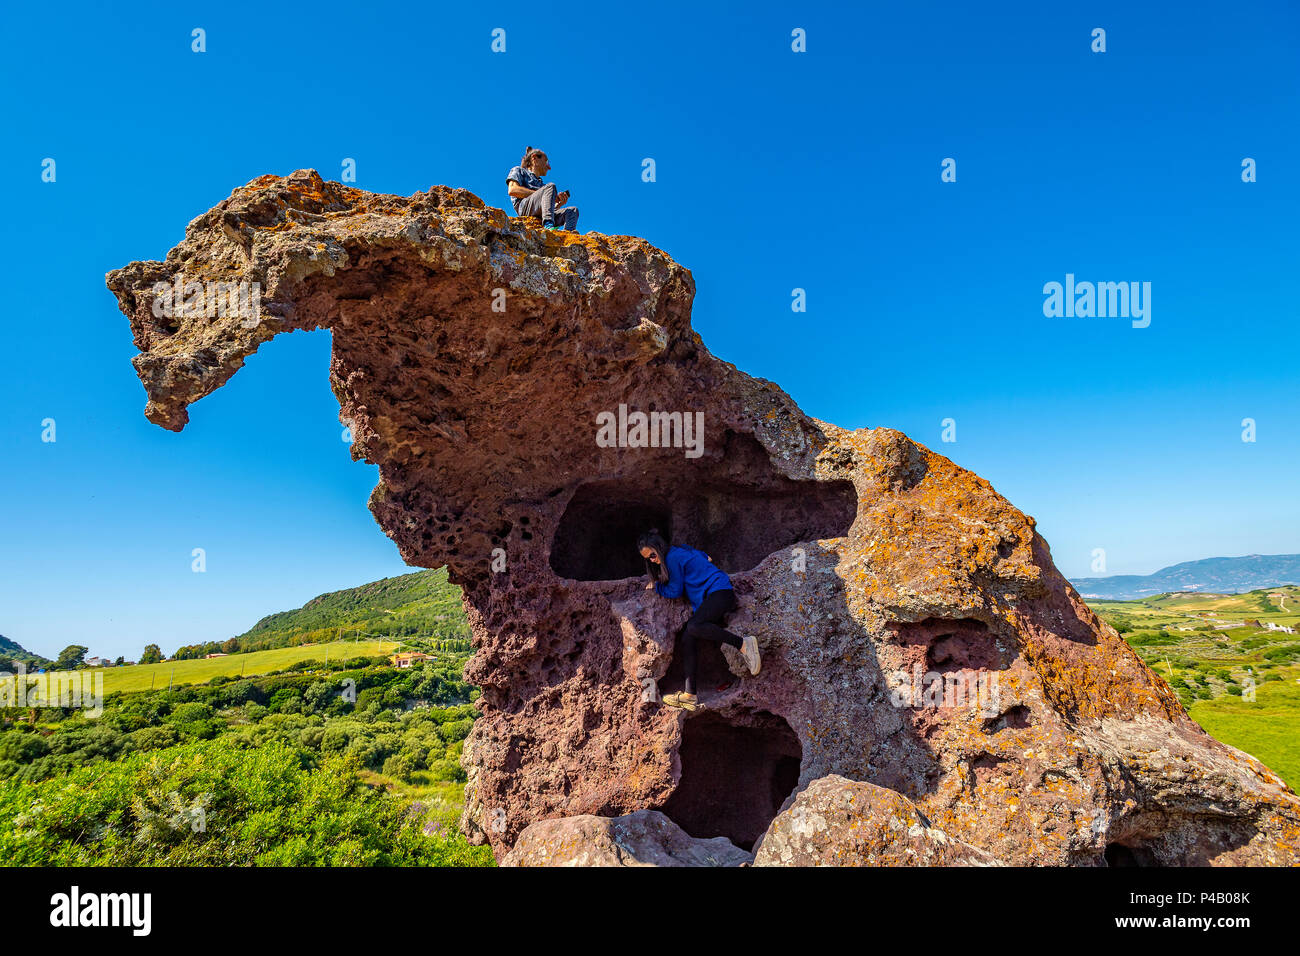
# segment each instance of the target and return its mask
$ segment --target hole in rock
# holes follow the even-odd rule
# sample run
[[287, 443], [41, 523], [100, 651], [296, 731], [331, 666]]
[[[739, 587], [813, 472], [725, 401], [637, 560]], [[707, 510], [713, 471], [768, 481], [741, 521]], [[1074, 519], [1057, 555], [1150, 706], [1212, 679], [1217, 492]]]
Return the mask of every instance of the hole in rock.
[[1005, 729], [1019, 730], [1027, 728], [1031, 722], [1031, 713], [1028, 707], [1021, 705], [1016, 705], [1009, 708], [997, 716], [986, 718], [983, 723], [983, 728], [985, 732], [993, 734]]
[[[947, 619], [932, 618], [917, 622], [893, 622], [890, 626], [900, 644], [913, 650], [910, 656], [927, 670], [945, 674], [958, 671], [990, 671], [1002, 669], [1001, 656], [996, 639], [984, 623], [970, 619]], [[923, 657], [915, 653], [922, 650]]]
[[798, 784], [802, 752], [798, 738], [784, 719], [768, 712], [745, 713], [736, 724], [710, 710], [686, 718], [679, 754], [681, 773], [679, 784], [660, 809], [691, 836], [701, 838], [724, 836], [747, 851], [770, 824], [784, 802]]
[[846, 535], [856, 516], [857, 496], [851, 481], [795, 481], [778, 474], [762, 446], [751, 435], [727, 432], [720, 452], [693, 460], [677, 455], [659, 457], [638, 477], [592, 481], [577, 488], [560, 519], [550, 553], [551, 568], [562, 577], [579, 580], [615, 580], [644, 574], [644, 565], [635, 546], [637, 535], [656, 526], [673, 542], [704, 550], [719, 567], [728, 572], [749, 570], [770, 554], [798, 542]]
[[1132, 845], [1116, 842], [1107, 846], [1103, 855], [1106, 865], [1110, 867], [1147, 867], [1160, 865], [1154, 854], [1149, 850], [1139, 845]]
[[601, 487], [606, 483], [582, 485], [570, 502], [561, 520], [551, 552], [551, 568], [562, 577], [584, 580], [612, 580], [645, 575], [645, 565], [635, 545], [638, 535], [655, 526], [667, 536], [671, 535], [670, 509], [661, 501], [649, 500], [619, 488]]

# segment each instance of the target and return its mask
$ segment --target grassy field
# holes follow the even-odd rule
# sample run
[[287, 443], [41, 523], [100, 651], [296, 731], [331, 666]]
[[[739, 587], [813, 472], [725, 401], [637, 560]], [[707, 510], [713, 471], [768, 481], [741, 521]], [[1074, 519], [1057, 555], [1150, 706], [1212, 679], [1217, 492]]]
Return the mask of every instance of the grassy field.
[[1300, 634], [1267, 629], [1268, 623], [1300, 629], [1300, 586], [1282, 586], [1235, 595], [1176, 593], [1135, 601], [1091, 600], [1089, 606], [1118, 629], [1149, 666], [1168, 682], [1195, 721], [1216, 738], [1260, 759], [1295, 789], [1300, 789], [1300, 670]]
[[284, 648], [233, 655], [221, 658], [177, 661], [104, 669], [104, 693], [143, 691], [167, 688], [170, 680], [174, 685], [204, 683], [217, 676], [239, 677], [266, 674], [305, 660], [334, 660], [390, 654], [399, 646], [396, 642], [378, 641], [346, 641], [324, 644]]
[[1251, 620], [1295, 627], [1300, 621], [1300, 586], [1288, 585], [1234, 595], [1204, 594], [1181, 592], [1132, 601], [1118, 601], [1091, 599], [1087, 602], [1092, 609], [1114, 624], [1113, 616], [1128, 620], [1136, 627], [1162, 626], [1193, 627], [1202, 624], [1216, 625]]
[[1297, 730], [1300, 726], [1300, 683], [1293, 679], [1262, 684], [1256, 691], [1256, 700], [1251, 702], [1227, 695], [1210, 700], [1194, 702], [1188, 710], [1192, 718], [1214, 737], [1254, 756], [1280, 776], [1294, 789], [1300, 790], [1300, 747], [1297, 743]]

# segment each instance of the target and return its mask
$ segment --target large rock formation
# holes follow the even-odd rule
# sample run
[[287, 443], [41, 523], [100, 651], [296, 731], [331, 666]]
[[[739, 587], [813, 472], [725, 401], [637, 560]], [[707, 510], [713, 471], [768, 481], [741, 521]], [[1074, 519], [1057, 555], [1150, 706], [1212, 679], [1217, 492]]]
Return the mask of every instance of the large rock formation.
[[[824, 844], [864, 828], [844, 841], [854, 859], [951, 861], [916, 851], [938, 832], [966, 861], [1035, 864], [1170, 863], [1295, 863], [1300, 856], [1300, 799], [1253, 758], [1213, 740], [1188, 718], [1166, 685], [1087, 607], [1057, 571], [1033, 523], [979, 478], [890, 428], [850, 431], [806, 417], [780, 389], [712, 356], [690, 325], [692, 274], [638, 238], [547, 232], [442, 186], [409, 198], [365, 193], [304, 172], [255, 180], [194, 221], [164, 262], [135, 262], [107, 277], [133, 330], [150, 420], [179, 431], [189, 405], [221, 386], [263, 342], [286, 330], [329, 328], [333, 335], [332, 383], [354, 435], [353, 454], [380, 468], [370, 510], [412, 566], [446, 566], [462, 588], [477, 650], [466, 673], [484, 692], [464, 757], [470, 780], [462, 828], [503, 857], [535, 820], [657, 809], [695, 838], [723, 837], [772, 861], [837, 857]], [[703, 709], [689, 716], [659, 703], [656, 690], [681, 686], [673, 635], [688, 611], [644, 591], [633, 537], [650, 524], [707, 551], [733, 577], [741, 605], [730, 627], [759, 637], [765, 666], [755, 678], [710, 645], [701, 651]], [[184, 283], [259, 283], [261, 313], [202, 314], [223, 287]], [[794, 797], [828, 774], [872, 786], [847, 803], [818, 789], [801, 804]], [[806, 819], [810, 807], [827, 823], [823, 839], [784, 818], [759, 842], [782, 809]], [[916, 845], [877, 849], [904, 820]], [[651, 445], [633, 413], [682, 414], [657, 420]], [[702, 448], [681, 427], [703, 416]]]

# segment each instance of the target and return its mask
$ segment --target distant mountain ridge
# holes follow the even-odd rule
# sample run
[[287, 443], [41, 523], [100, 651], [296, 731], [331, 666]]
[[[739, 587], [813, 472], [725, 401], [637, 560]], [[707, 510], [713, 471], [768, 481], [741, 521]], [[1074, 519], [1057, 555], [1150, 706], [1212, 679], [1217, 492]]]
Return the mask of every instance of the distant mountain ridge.
[[1136, 600], [1158, 594], [1179, 591], [1235, 594], [1268, 587], [1300, 583], [1300, 554], [1264, 555], [1255, 554], [1238, 557], [1217, 557], [1186, 562], [1167, 567], [1148, 575], [1117, 575], [1101, 578], [1075, 578], [1070, 581], [1084, 598], [1115, 600]]

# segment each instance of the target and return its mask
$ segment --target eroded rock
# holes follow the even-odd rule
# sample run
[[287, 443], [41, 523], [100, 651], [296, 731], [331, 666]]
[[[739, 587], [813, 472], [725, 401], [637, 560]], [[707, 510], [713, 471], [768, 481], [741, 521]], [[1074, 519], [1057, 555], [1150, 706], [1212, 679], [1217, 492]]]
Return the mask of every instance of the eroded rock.
[[955, 839], [931, 825], [913, 803], [895, 791], [832, 774], [811, 782], [795, 799], [791, 806], [778, 815], [762, 838], [754, 856], [754, 866], [993, 866], [1001, 864], [986, 852]]
[[721, 836], [708, 839], [693, 838], [662, 813], [651, 809], [614, 818], [586, 815], [538, 821], [527, 827], [500, 863], [504, 866], [707, 866], [730, 867], [749, 863], [752, 856]]
[[[1300, 859], [1300, 799], [1258, 761], [1213, 740], [1188, 718], [1167, 686], [1083, 602], [1055, 568], [1034, 523], [976, 476], [888, 427], [850, 431], [806, 417], [780, 389], [712, 356], [690, 325], [693, 278], [667, 255], [637, 238], [543, 231], [459, 190], [437, 187], [409, 198], [366, 193], [304, 172], [260, 177], [193, 222], [164, 262], [135, 262], [107, 277], [132, 325], [150, 420], [179, 431], [191, 404], [222, 385], [262, 343], [285, 330], [329, 328], [334, 336], [330, 380], [353, 435], [352, 455], [378, 464], [380, 478], [369, 507], [412, 566], [446, 566], [463, 591], [476, 649], [466, 677], [482, 687], [481, 712], [463, 756], [470, 780], [462, 829], [503, 858], [529, 825], [548, 818], [661, 811], [697, 839], [723, 836], [748, 850], [800, 788], [831, 774], [895, 792], [946, 835], [1010, 864], [1293, 863]], [[680, 687], [672, 637], [688, 611], [644, 592], [632, 541], [650, 523], [711, 554], [732, 576], [741, 605], [729, 627], [759, 638], [764, 670], [754, 678], [711, 646], [700, 652], [704, 710], [689, 717], [660, 705], [655, 690]], [[597, 423], [622, 405], [633, 411], [704, 415], [705, 443], [698, 458], [670, 439], [653, 448], [597, 442]], [[168, 315], [154, 306], [176, 281], [259, 283], [260, 315]], [[829, 375], [845, 362], [828, 341]]]

